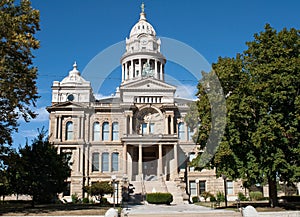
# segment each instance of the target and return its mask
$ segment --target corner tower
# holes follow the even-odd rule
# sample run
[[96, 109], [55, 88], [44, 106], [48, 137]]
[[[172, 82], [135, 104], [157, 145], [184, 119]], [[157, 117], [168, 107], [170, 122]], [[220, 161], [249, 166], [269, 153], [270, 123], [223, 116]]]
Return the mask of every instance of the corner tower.
[[140, 19], [132, 28], [130, 32], [129, 38], [126, 38], [126, 51], [121, 59], [122, 71], [122, 83], [124, 83], [143, 78], [148, 77], [152, 77], [159, 80], [164, 81], [164, 67], [166, 60], [164, 56], [160, 52], [160, 47], [161, 43], [160, 39], [156, 37], [156, 33], [152, 25], [147, 21], [145, 11], [145, 7], [143, 3], [141, 7]]

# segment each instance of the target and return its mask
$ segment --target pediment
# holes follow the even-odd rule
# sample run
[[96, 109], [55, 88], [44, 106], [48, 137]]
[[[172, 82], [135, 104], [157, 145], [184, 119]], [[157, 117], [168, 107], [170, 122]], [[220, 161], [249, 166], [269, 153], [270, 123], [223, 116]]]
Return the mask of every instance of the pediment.
[[147, 78], [139, 80], [135, 81], [131, 81], [133, 82], [123, 84], [120, 89], [127, 90], [145, 90], [149, 91], [153, 90], [155, 91], [160, 90], [171, 91], [175, 91], [176, 89], [176, 87], [174, 86], [161, 81], [153, 78]]
[[87, 107], [79, 103], [73, 102], [67, 101], [69, 102], [58, 103], [54, 104], [51, 106], [47, 107], [48, 112], [49, 111], [54, 110], [66, 109], [64, 110], [73, 109], [83, 109], [87, 108]]

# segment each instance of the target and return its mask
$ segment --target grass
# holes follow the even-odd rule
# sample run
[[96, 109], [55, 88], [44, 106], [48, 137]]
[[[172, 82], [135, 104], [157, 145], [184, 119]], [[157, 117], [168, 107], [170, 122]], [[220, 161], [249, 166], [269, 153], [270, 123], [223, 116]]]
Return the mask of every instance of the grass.
[[[241, 202], [241, 207], [245, 207], [248, 205], [255, 207], [258, 212], [274, 212], [278, 211], [295, 210], [300, 210], [300, 203], [298, 202], [290, 202], [279, 204], [279, 207], [272, 208], [268, 206], [268, 202], [266, 201], [258, 201], [254, 202], [250, 201], [244, 201], [246, 202]], [[221, 202], [220, 206], [216, 207], [215, 208], [215, 204], [211, 202], [199, 202], [194, 204], [206, 207], [221, 209], [225, 209], [225, 203], [223, 202]], [[229, 201], [226, 209], [231, 210], [237, 211], [237, 206], [236, 202], [231, 202]]]
[[112, 206], [106, 207], [102, 207], [97, 204], [55, 204], [37, 205], [32, 209], [30, 201], [15, 201], [13, 202], [7, 202], [0, 204], [0, 215], [19, 216], [30, 215], [53, 216], [57, 216], [80, 215], [104, 215], [105, 213]]

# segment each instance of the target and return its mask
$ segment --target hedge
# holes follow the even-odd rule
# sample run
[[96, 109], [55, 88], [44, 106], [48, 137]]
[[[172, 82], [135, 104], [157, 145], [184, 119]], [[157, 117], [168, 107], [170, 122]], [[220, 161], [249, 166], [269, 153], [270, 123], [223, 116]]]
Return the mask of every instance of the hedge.
[[170, 204], [173, 200], [173, 195], [170, 193], [163, 193], [157, 192], [159, 193], [148, 193], [146, 196], [146, 200], [148, 203], [155, 204], [165, 204], [170, 205]]

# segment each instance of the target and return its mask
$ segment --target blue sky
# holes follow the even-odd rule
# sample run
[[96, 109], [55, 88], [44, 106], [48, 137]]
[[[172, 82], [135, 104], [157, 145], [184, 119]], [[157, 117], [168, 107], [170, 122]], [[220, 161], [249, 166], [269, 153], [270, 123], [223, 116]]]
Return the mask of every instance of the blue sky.
[[[37, 119], [27, 123], [20, 121], [20, 128], [18, 133], [14, 135], [14, 146], [24, 145], [27, 138], [30, 142], [37, 133], [37, 128], [48, 127], [48, 117], [45, 107], [51, 105], [51, 86], [53, 81], [61, 81], [72, 68], [74, 61], [78, 62], [78, 68], [81, 72], [95, 56], [108, 47], [125, 39], [129, 34], [131, 27], [139, 20], [141, 0], [50, 0], [46, 1], [32, 0], [33, 7], [40, 10], [41, 20], [41, 30], [36, 36], [41, 42], [41, 48], [35, 52], [36, 58], [33, 63], [39, 68], [39, 74], [37, 82], [40, 97], [38, 101], [36, 111], [40, 114]], [[244, 1], [236, 0], [221, 1], [213, 0], [208, 1], [196, 0], [144, 0], [146, 8], [147, 19], [154, 27], [158, 36], [175, 39], [190, 46], [202, 55], [210, 64], [217, 61], [218, 56], [233, 57], [247, 48], [244, 42], [253, 40], [253, 34], [262, 31], [265, 24], [270, 23], [275, 29], [280, 30], [285, 27], [289, 28], [293, 27], [299, 29], [300, 21], [299, 9], [300, 1], [296, 0], [279, 1], [261, 0]], [[116, 69], [110, 77], [110, 81], [115, 85], [119, 84], [121, 77], [120, 70]], [[108, 95], [115, 90], [108, 85], [104, 86], [99, 94]], [[185, 70], [175, 65], [169, 64], [166, 68], [166, 74], [172, 71]]]

